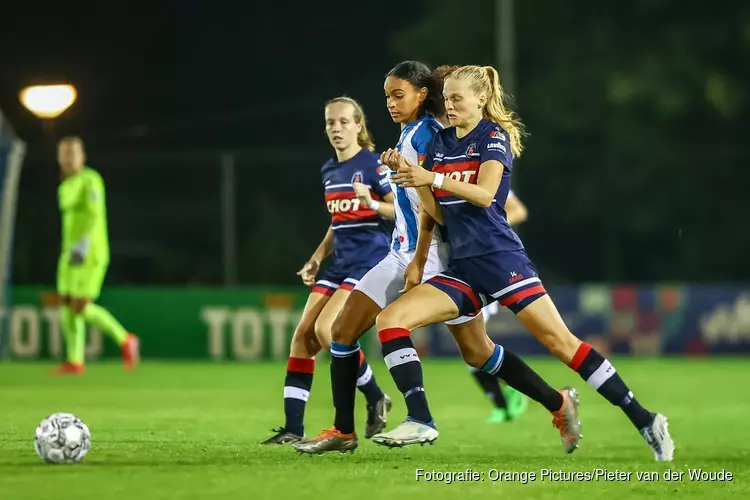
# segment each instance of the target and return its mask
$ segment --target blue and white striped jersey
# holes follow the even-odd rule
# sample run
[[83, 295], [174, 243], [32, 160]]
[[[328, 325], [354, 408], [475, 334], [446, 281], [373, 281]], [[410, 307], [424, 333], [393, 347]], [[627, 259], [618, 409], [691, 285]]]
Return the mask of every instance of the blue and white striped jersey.
[[[413, 252], [416, 248], [418, 233], [418, 217], [420, 204], [418, 195], [415, 188], [404, 188], [397, 186], [391, 182], [391, 189], [394, 194], [395, 220], [395, 227], [393, 236], [392, 249], [396, 251]], [[443, 127], [441, 123], [429, 115], [424, 116], [408, 124], [403, 128], [396, 149], [410, 162], [421, 165], [426, 153], [427, 149], [433, 138]], [[437, 228], [433, 236], [433, 242], [441, 241]]]

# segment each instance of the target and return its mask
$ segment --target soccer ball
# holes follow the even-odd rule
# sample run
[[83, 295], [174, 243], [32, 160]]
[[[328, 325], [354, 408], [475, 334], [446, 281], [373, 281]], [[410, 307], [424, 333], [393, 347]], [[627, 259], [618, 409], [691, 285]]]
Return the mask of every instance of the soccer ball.
[[77, 416], [67, 413], [55, 413], [42, 421], [36, 429], [34, 443], [36, 452], [45, 462], [59, 464], [70, 464], [80, 462], [88, 453], [91, 443], [91, 435], [88, 427]]

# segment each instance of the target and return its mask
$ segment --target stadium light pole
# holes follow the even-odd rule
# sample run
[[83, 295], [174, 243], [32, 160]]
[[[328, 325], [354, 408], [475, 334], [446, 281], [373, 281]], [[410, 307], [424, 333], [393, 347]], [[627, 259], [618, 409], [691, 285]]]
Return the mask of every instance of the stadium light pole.
[[221, 156], [221, 209], [222, 215], [221, 219], [222, 225], [223, 268], [224, 282], [225, 286], [229, 287], [237, 284], [237, 242], [236, 185], [236, 168], [234, 155], [226, 153]]
[[495, 49], [498, 68], [502, 85], [508, 94], [515, 94], [516, 88], [515, 53], [515, 34], [514, 11], [514, 0], [495, 0]]

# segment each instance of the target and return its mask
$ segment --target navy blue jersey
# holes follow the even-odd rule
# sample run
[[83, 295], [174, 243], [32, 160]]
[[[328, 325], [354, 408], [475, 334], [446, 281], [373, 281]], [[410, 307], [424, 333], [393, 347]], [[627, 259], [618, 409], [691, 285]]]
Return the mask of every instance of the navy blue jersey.
[[470, 133], [461, 139], [457, 139], [455, 126], [439, 131], [428, 150], [423, 167], [459, 181], [477, 184], [480, 165], [489, 160], [497, 160], [504, 165], [503, 176], [490, 208], [483, 208], [472, 204], [444, 190], [432, 189], [442, 209], [451, 249], [451, 260], [484, 255], [500, 251], [510, 251], [523, 249], [523, 244], [507, 222], [505, 208], [510, 186], [510, 178], [513, 162], [508, 134], [499, 125], [483, 119]]
[[360, 203], [351, 184], [359, 182], [369, 187], [373, 200], [380, 200], [391, 191], [385, 170], [381, 170], [379, 155], [364, 149], [350, 159], [342, 162], [332, 158], [324, 164], [321, 170], [327, 208], [331, 216], [331, 225], [334, 235], [333, 265], [344, 269], [361, 264], [371, 259], [375, 260], [374, 264], [387, 254], [390, 242], [390, 229], [386, 221], [375, 211]]

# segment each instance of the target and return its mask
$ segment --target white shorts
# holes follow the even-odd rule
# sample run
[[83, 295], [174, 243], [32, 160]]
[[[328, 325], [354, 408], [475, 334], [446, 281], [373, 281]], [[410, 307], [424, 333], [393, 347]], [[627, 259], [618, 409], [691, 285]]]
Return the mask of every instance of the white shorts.
[[[370, 298], [382, 309], [397, 300], [401, 295], [400, 291], [405, 286], [404, 272], [414, 256], [414, 252], [405, 253], [391, 250], [384, 259], [364, 275], [354, 289], [363, 293]], [[423, 282], [442, 272], [447, 268], [450, 250], [448, 243], [440, 243], [431, 245], [423, 275]], [[478, 315], [462, 316], [444, 323], [448, 325], [457, 325], [474, 320]], [[493, 304], [491, 304], [484, 309], [490, 308]]]

